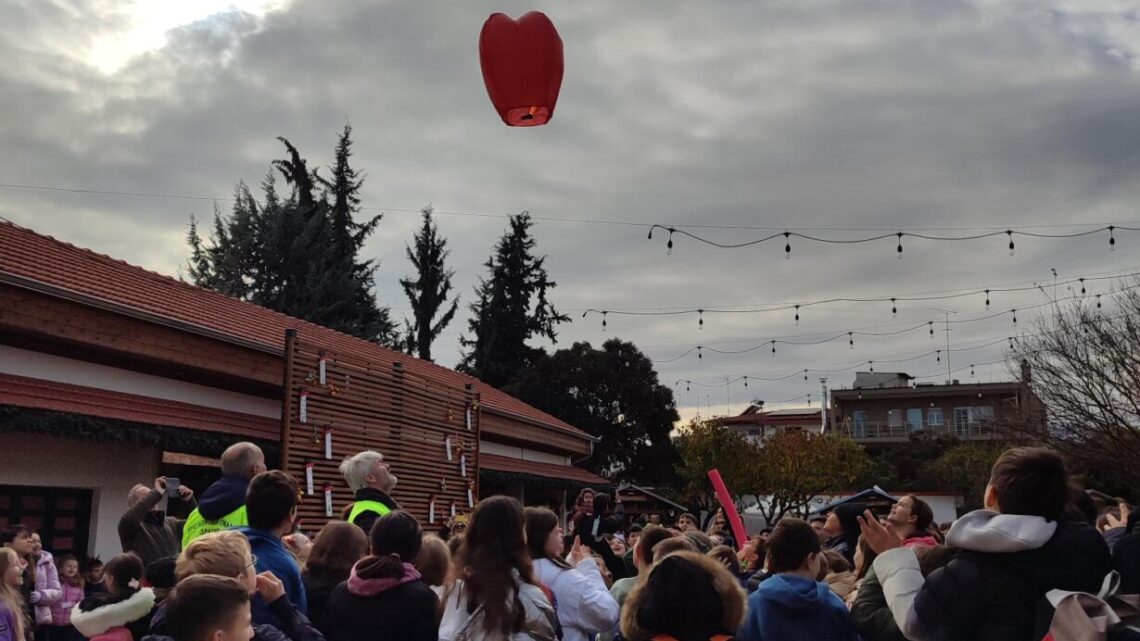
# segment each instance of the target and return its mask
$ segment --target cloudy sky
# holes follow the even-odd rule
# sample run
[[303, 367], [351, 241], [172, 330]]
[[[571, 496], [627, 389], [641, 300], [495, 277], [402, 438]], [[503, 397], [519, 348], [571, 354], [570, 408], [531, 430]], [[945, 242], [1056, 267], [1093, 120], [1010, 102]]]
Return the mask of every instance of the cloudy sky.
[[[649, 224], [673, 225], [718, 242], [741, 242], [789, 229], [840, 240], [897, 230], [962, 235], [1011, 228], [1042, 233], [1072, 233], [1110, 224], [1139, 226], [1140, 110], [1140, 13], [1132, 2], [1070, 0], [690, 2], [669, 0], [553, 1], [209, 0], [175, 4], [164, 0], [0, 0], [0, 217], [165, 274], [177, 275], [187, 256], [183, 239], [190, 215], [207, 219], [240, 179], [256, 184], [282, 150], [274, 137], [287, 136], [314, 165], [329, 165], [336, 134], [347, 120], [355, 126], [356, 165], [368, 173], [363, 204], [386, 214], [367, 251], [380, 259], [378, 294], [399, 319], [410, 311], [396, 281], [411, 268], [402, 254], [425, 204], [436, 206], [465, 304], [508, 214], [527, 209], [540, 220], [535, 232], [557, 286], [552, 300], [574, 320], [561, 328], [560, 343], [628, 338], [658, 361], [662, 381], [674, 386], [684, 414], [739, 411], [750, 398], [818, 405], [821, 369], [836, 386], [849, 386], [857, 369], [898, 370], [945, 380], [945, 354], [921, 356], [946, 345], [923, 328], [908, 333], [770, 350], [770, 339], [805, 342], [850, 331], [889, 332], [946, 318], [965, 322], [1019, 307], [1017, 329], [1009, 315], [951, 325], [953, 377], [970, 380], [969, 364], [1000, 361], [1006, 336], [1025, 330], [1048, 295], [1071, 296], [1065, 280], [1140, 271], [1140, 232], [1118, 232], [1116, 252], [1108, 252], [1107, 233], [1066, 240], [1019, 238], [1012, 257], [1005, 237], [945, 244], [908, 238], [900, 261], [893, 238], [863, 245], [825, 245], [794, 239], [792, 257], [785, 260], [782, 239], [744, 249], [716, 249], [677, 235], [671, 256], [661, 232], [646, 240]], [[547, 127], [513, 130], [500, 123], [485, 94], [476, 51], [479, 28], [493, 10], [516, 16], [532, 8], [547, 12], [565, 41], [566, 73], [555, 117]], [[608, 332], [585, 309], [650, 311], [755, 309], [834, 298], [875, 298], [1034, 285], [1043, 290], [996, 294], [988, 314], [982, 296], [898, 303], [839, 303], [802, 308], [798, 326], [793, 311], [706, 314], [702, 330], [695, 316], [608, 316]], [[456, 363], [464, 317], [447, 330], [435, 350], [444, 365]], [[31, 186], [190, 196], [194, 199], [59, 192]], [[977, 366], [975, 381], [1006, 378], [1004, 364]], [[762, 347], [744, 354], [681, 354], [698, 344], [725, 351]], [[1108, 292], [1114, 281], [1089, 281], [1088, 292]]]

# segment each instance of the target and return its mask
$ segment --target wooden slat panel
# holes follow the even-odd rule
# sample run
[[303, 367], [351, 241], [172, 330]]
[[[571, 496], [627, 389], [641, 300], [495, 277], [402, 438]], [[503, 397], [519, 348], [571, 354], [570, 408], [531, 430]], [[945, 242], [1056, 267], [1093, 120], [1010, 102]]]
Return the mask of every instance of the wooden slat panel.
[[[374, 364], [326, 350], [326, 384], [318, 382], [322, 347], [304, 342], [304, 335], [287, 342], [286, 408], [284, 421], [285, 467], [305, 492], [305, 463], [314, 463], [314, 494], [304, 496], [299, 511], [305, 530], [314, 531], [331, 519], [326, 515], [323, 490], [326, 483], [332, 488], [335, 519], [354, 498], [337, 469], [343, 458], [369, 448], [381, 452], [399, 480], [393, 498], [430, 528], [428, 507], [430, 496], [436, 496], [436, 526], [445, 521], [454, 500], [458, 511], [468, 512], [467, 490], [470, 483], [475, 500], [478, 496], [478, 447], [481, 419], [478, 394], [474, 390], [452, 386], [407, 372], [400, 364]], [[325, 459], [323, 428], [332, 428], [332, 457]], [[307, 421], [300, 423], [299, 410], [302, 390], [308, 390]], [[451, 436], [454, 460], [447, 461], [445, 439]], [[461, 476], [460, 461], [461, 452], [467, 455], [467, 477]], [[465, 415], [471, 409], [471, 429], [467, 430]]]

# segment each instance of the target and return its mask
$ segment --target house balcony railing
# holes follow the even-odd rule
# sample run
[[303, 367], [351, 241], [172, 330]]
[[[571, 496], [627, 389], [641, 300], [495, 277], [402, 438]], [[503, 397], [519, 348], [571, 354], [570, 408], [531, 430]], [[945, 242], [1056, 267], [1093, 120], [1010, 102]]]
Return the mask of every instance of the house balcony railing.
[[848, 437], [858, 441], [876, 441], [880, 442], [908, 440], [912, 434], [952, 435], [962, 439], [989, 439], [994, 437], [994, 428], [991, 424], [983, 423], [975, 423], [921, 427], [874, 422], [867, 422], [859, 424], [842, 424], [835, 427], [834, 432]]

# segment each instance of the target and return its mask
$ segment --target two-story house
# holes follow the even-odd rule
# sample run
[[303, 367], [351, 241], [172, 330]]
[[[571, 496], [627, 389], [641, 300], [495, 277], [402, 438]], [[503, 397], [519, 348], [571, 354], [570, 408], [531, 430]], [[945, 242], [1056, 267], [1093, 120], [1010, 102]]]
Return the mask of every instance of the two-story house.
[[1007, 437], [1012, 429], [1019, 431], [1039, 425], [1045, 420], [1044, 405], [1032, 390], [1028, 367], [1023, 367], [1020, 381], [963, 384], [956, 380], [941, 384], [918, 382], [905, 373], [882, 373], [858, 372], [852, 389], [835, 389], [831, 390], [832, 412], [831, 429], [865, 445], [907, 441], [912, 434], [920, 433], [952, 435], [964, 440], [981, 440]]

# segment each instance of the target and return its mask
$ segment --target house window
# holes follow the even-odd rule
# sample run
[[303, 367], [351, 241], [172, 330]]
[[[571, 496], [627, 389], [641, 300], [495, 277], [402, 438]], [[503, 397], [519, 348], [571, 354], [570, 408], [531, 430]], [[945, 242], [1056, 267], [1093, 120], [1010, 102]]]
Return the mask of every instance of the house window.
[[853, 412], [854, 436], [856, 438], [864, 438], [866, 434], [867, 422], [867, 411], [863, 410], [857, 410]]
[[910, 432], [921, 430], [923, 426], [923, 412], [921, 408], [908, 408], [906, 414], [907, 431]]
[[888, 412], [888, 427], [894, 428], [895, 427], [903, 427], [903, 413], [901, 409], [890, 409]]
[[938, 407], [932, 407], [927, 410], [927, 426], [940, 427], [944, 426], [944, 417], [942, 408]]
[[959, 436], [967, 436], [980, 433], [983, 427], [992, 426], [994, 419], [994, 411], [992, 406], [974, 406], [972, 407], [958, 407], [954, 409], [954, 421], [955, 433]]

